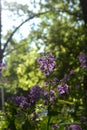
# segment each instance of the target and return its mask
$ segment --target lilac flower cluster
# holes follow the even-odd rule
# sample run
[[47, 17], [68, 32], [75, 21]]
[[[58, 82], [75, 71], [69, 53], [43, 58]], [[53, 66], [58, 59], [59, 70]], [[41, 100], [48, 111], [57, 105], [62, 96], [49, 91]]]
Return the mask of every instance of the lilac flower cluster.
[[61, 95], [66, 93], [67, 95], [68, 93], [68, 85], [66, 84], [61, 84], [57, 86], [58, 93]]
[[68, 129], [69, 130], [82, 130], [82, 128], [78, 125], [73, 124], [69, 126]]
[[33, 86], [30, 90], [30, 92], [28, 96], [29, 100], [32, 105], [36, 103], [37, 103], [38, 100], [43, 97], [44, 89], [40, 87], [37, 85]]
[[81, 64], [81, 67], [85, 69], [87, 69], [87, 58], [85, 54], [83, 53], [78, 56], [78, 57]]
[[17, 97], [12, 97], [12, 100], [14, 104], [15, 105], [22, 108], [27, 108], [29, 105], [27, 100], [26, 97], [22, 96], [15, 96]]
[[51, 75], [49, 74], [54, 70], [55, 64], [54, 56], [51, 54], [48, 55], [44, 53], [42, 57], [38, 58], [38, 62], [40, 65], [41, 72], [42, 70], [44, 73], [44, 75], [49, 76], [47, 75]]
[[25, 96], [20, 96], [12, 97], [12, 101], [14, 104], [14, 105], [19, 107], [24, 108], [30, 107], [34, 105], [38, 102], [38, 100], [42, 98], [44, 94], [44, 89], [40, 87], [37, 85], [33, 86], [30, 90], [30, 91], [28, 95], [27, 94], [25, 98]]

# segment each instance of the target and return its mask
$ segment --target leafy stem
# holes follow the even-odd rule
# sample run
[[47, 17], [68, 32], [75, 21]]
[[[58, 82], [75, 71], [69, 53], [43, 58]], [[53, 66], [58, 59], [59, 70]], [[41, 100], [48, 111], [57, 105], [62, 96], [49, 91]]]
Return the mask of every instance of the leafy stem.
[[48, 117], [47, 126], [47, 130], [49, 130], [50, 121], [51, 117], [49, 113], [50, 113], [51, 108], [50, 99], [50, 84], [49, 86], [49, 93], [48, 106]]

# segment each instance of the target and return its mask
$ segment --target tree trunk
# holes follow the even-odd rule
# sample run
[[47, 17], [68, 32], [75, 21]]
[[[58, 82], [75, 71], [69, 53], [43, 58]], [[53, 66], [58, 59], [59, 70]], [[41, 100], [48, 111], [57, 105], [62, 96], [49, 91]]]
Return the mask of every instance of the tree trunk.
[[[87, 72], [84, 77], [84, 95], [83, 99], [84, 107], [84, 113], [86, 117], [87, 115]], [[80, 0], [80, 4], [82, 9], [83, 15], [83, 19], [85, 23], [85, 27], [87, 30], [87, 0]], [[87, 38], [86, 38], [85, 39], [84, 43], [85, 41], [85, 47], [84, 50], [86, 54], [87, 52]], [[87, 37], [87, 31], [85, 31], [85, 37], [86, 37]]]
[[82, 6], [83, 18], [86, 25], [87, 23], [87, 0], [80, 0], [81, 8]]

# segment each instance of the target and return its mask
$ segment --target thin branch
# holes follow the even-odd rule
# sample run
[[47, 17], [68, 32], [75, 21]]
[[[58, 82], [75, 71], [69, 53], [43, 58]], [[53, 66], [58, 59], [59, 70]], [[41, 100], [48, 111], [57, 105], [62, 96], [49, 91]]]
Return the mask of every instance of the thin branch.
[[21, 47], [25, 45], [25, 43], [23, 44], [18, 46], [13, 49], [12, 49], [2, 56], [4, 57], [8, 55], [17, 49], [21, 49], [18, 47]]
[[32, 16], [28, 18], [24, 21], [18, 26], [15, 28], [13, 32], [12, 32], [4, 45], [3, 52], [4, 53], [7, 46], [10, 41], [17, 30], [24, 24], [30, 20], [41, 15], [48, 13], [50, 11], [45, 11], [47, 12], [43, 12], [41, 13], [35, 14]]

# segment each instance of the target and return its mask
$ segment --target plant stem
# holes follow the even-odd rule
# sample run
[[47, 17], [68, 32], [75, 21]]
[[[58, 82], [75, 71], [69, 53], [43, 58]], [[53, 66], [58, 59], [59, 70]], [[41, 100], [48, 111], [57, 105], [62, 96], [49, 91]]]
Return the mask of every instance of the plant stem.
[[51, 119], [51, 114], [50, 116], [49, 112], [51, 108], [50, 104], [48, 107], [48, 119], [47, 126], [47, 130], [49, 130], [50, 121]]
[[[50, 121], [51, 117], [49, 113], [49, 112], [51, 108], [50, 101], [48, 103], [48, 119], [47, 126], [47, 130], [49, 130]], [[49, 95], [50, 95], [50, 94], [49, 93]]]
[[47, 128], [47, 130], [49, 130], [50, 120], [50, 116], [48, 116]]

